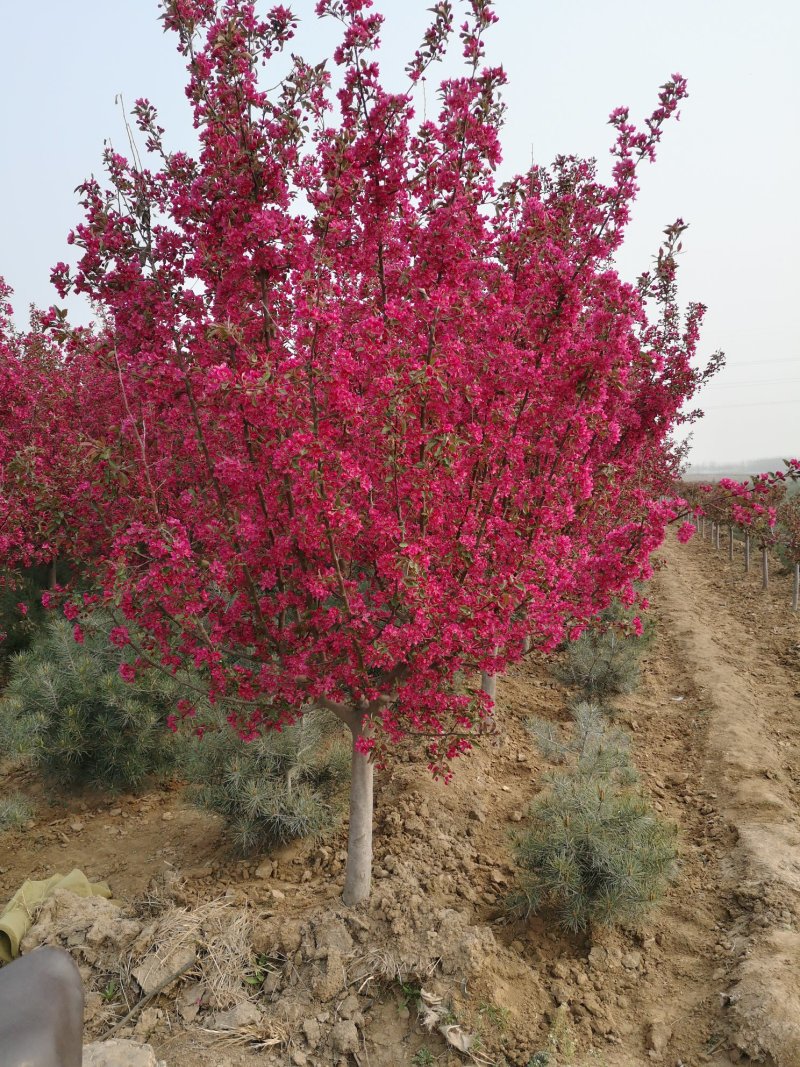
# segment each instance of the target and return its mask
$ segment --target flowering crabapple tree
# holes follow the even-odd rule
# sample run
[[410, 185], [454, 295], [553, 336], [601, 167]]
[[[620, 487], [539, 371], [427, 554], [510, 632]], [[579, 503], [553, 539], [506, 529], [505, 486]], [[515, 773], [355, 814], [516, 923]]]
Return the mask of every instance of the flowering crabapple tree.
[[778, 542], [777, 517], [777, 507], [786, 492], [782, 480], [766, 473], [753, 476], [750, 481], [739, 482], [725, 477], [718, 483], [701, 486], [706, 499], [704, 506], [706, 514], [711, 514], [718, 525], [720, 521], [727, 521], [730, 526], [736, 525], [744, 529], [748, 541], [746, 547], [746, 566], [749, 565], [749, 537], [754, 538], [762, 553], [762, 582], [765, 589], [768, 585], [768, 550]]
[[764, 584], [766, 589], [768, 578], [768, 566], [767, 551], [769, 547], [779, 544], [783, 546], [789, 561], [793, 566], [793, 610], [797, 611], [800, 598], [800, 550], [798, 546], [798, 512], [800, 505], [797, 496], [787, 498], [788, 482], [800, 482], [800, 459], [784, 460], [785, 470], [766, 472], [753, 477], [753, 492], [759, 494], [771, 504], [769, 518], [775, 517], [767, 533], [762, 534], [762, 549]]
[[[48, 563], [53, 566], [65, 537], [65, 510], [79, 493], [86, 513], [88, 501], [94, 490], [90, 482], [75, 485], [76, 468], [70, 459], [70, 451], [79, 445], [79, 437], [85, 439], [90, 430], [86, 415], [81, 411], [82, 391], [73, 369], [65, 360], [67, 332], [71, 345], [82, 342], [84, 331], [54, 330], [57, 324], [64, 326], [64, 312], [34, 313], [28, 331], [16, 330], [11, 321], [10, 288], [0, 278], [0, 582], [13, 582], [16, 570], [35, 564]], [[82, 533], [92, 536], [90, 524], [83, 520]], [[73, 530], [69, 535], [73, 544], [80, 541]]]
[[[678, 466], [671, 436], [685, 402], [714, 368], [692, 369], [703, 306], [678, 307], [674, 277], [684, 224], [671, 225], [654, 268], [635, 286], [622, 281], [612, 266], [637, 188], [637, 166], [653, 157], [662, 131], [687, 91], [679, 75], [667, 82], [642, 130], [615, 111], [612, 178], [604, 185], [593, 162], [569, 156], [500, 183], [503, 69], [486, 64], [483, 38], [496, 19], [489, 0], [469, 0], [459, 27], [448, 0], [435, 3], [430, 26], [408, 66], [406, 91], [383, 89], [376, 57], [382, 20], [368, 0], [320, 0], [315, 12], [342, 25], [334, 72], [293, 55], [289, 74], [273, 89], [263, 73], [292, 39], [296, 19], [283, 5], [260, 14], [249, 0], [165, 0], [163, 20], [189, 65], [187, 91], [199, 140], [197, 156], [168, 151], [154, 106], [140, 99], [133, 110], [149, 164], [106, 151], [107, 186], [93, 179], [80, 187], [85, 217], [71, 238], [80, 251], [76, 268], [56, 267], [58, 290], [86, 293], [99, 313], [95, 333], [70, 342], [66, 365], [88, 398], [100, 397], [103, 420], [73, 425], [83, 444], [70, 450], [76, 491], [62, 508], [102, 578], [102, 597], [136, 625], [128, 673], [192, 662], [243, 737], [292, 722], [313, 703], [332, 709], [353, 733], [352, 785], [345, 901], [354, 904], [369, 895], [374, 771], [396, 743], [419, 737], [433, 772], [443, 774], [492, 714], [491, 700], [458, 682], [478, 669], [494, 675], [520, 656], [527, 638], [544, 650], [575, 633], [617, 594], [630, 602], [675, 509], [668, 499]], [[437, 118], [415, 119], [414, 92], [457, 35], [464, 72], [441, 83]], [[196, 711], [189, 693], [178, 710], [190, 719]], [[133, 640], [122, 625], [115, 640]]]
[[800, 493], [786, 498], [778, 507], [778, 521], [787, 558], [792, 567], [793, 579], [792, 607], [794, 611], [800, 610]]

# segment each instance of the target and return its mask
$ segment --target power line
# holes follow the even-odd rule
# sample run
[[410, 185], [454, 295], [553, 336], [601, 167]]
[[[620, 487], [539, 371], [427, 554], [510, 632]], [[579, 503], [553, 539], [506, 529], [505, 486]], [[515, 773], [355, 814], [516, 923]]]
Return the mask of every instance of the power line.
[[759, 407], [791, 404], [797, 406], [800, 410], [800, 398], [789, 400], [757, 401], [717, 405], [701, 405], [704, 411], [719, 410], [723, 410], [731, 408], [747, 407], [751, 407], [755, 406]]
[[792, 357], [781, 357], [743, 361], [735, 361], [730, 364], [731, 368], [742, 366], [754, 366], [769, 363], [796, 363], [800, 362], [800, 357], [796, 356]]
[[715, 386], [718, 388], [729, 388], [776, 385], [783, 385], [794, 384], [800, 382], [800, 377], [793, 379], [750, 380], [739, 382], [713, 382], [709, 383], [709, 387]]

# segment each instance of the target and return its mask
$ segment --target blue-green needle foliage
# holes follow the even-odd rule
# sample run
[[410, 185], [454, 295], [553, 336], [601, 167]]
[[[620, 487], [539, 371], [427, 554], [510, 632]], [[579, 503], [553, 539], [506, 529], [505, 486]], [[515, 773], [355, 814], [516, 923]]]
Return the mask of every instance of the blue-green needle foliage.
[[180, 680], [155, 670], [146, 672], [133, 683], [126, 683], [118, 672], [124, 653], [108, 641], [113, 620], [99, 612], [83, 623], [84, 644], [75, 642], [72, 624], [60, 617], [50, 619], [35, 636], [29, 648], [11, 658], [8, 685], [0, 702], [0, 743], [6, 751], [28, 756], [50, 782], [64, 788], [86, 785], [113, 790], [139, 789], [148, 777], [169, 771], [175, 761], [175, 740], [166, 727], [166, 720], [182, 694]]
[[544, 909], [552, 910], [561, 926], [572, 931], [613, 924], [636, 924], [661, 897], [675, 862], [675, 829], [656, 815], [648, 801], [635, 789], [636, 778], [624, 733], [608, 724], [598, 707], [583, 703], [573, 710], [575, 726], [569, 737], [561, 743], [554, 731], [547, 732], [540, 722], [531, 726], [548, 756], [567, 763], [567, 769], [550, 774], [547, 789], [531, 806], [526, 829], [515, 838], [515, 856], [519, 869], [519, 891], [512, 900], [512, 907], [529, 913]]
[[343, 810], [344, 790], [349, 778], [350, 751], [340, 723], [328, 713], [312, 709], [292, 726], [270, 731], [247, 743], [222, 721], [200, 740], [193, 740], [185, 765], [186, 773], [193, 787], [190, 793], [197, 804], [222, 816], [226, 821], [229, 840], [235, 851], [247, 855], [299, 837], [322, 837], [336, 826]]
[[652, 624], [648, 622], [641, 636], [624, 632], [623, 627], [632, 619], [634, 612], [614, 601], [578, 639], [567, 643], [564, 650], [564, 659], [555, 669], [556, 676], [566, 684], [579, 686], [589, 699], [602, 701], [613, 695], [630, 693], [637, 687], [640, 675], [639, 661], [652, 636]]

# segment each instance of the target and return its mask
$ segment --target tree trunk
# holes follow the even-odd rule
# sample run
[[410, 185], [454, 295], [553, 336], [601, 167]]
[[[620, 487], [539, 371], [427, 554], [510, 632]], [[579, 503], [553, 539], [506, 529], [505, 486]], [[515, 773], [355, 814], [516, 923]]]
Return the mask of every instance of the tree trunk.
[[531, 649], [532, 641], [530, 636], [525, 638], [523, 645], [523, 654], [529, 653]]
[[374, 765], [356, 746], [360, 738], [371, 736], [371, 714], [379, 709], [384, 701], [380, 699], [359, 707], [337, 703], [326, 698], [318, 698], [317, 703], [335, 714], [350, 730], [352, 741], [348, 844], [343, 901], [346, 906], [353, 906], [368, 899], [371, 887]]
[[[490, 675], [485, 672], [482, 672], [481, 679], [481, 690], [488, 695], [494, 704], [496, 701], [496, 697], [497, 675]], [[494, 653], [497, 654], [498, 649], [494, 648]]]
[[796, 613], [800, 608], [800, 562], [795, 562], [794, 567], [793, 593], [792, 608]]
[[57, 583], [57, 561], [54, 557], [48, 565], [47, 578], [47, 585], [48, 589], [54, 589]]
[[762, 590], [768, 590], [769, 570], [768, 550], [766, 546], [762, 546]]
[[745, 571], [749, 573], [750, 567], [750, 534], [746, 530], [745, 535], [745, 544], [744, 549], [745, 567]]
[[728, 546], [729, 550], [728, 555], [729, 561], [733, 562], [734, 556], [734, 529], [732, 525], [729, 525], [728, 528], [729, 542]]
[[489, 675], [482, 671], [481, 682], [482, 691], [488, 695], [494, 704], [496, 701], [496, 684], [497, 680], [496, 675]]
[[343, 901], [346, 906], [353, 906], [368, 899], [371, 886], [374, 765], [356, 746], [358, 739], [369, 732], [369, 719], [359, 716], [358, 721], [350, 726], [353, 744], [352, 749], [348, 846]]

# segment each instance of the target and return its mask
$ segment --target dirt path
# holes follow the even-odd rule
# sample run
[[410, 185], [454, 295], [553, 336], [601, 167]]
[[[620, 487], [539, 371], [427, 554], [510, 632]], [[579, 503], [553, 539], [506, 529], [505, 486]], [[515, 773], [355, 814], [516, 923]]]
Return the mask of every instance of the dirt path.
[[745, 575], [740, 560], [731, 564], [704, 542], [683, 550], [672, 542], [665, 547], [666, 568], [656, 580], [661, 612], [681, 656], [686, 684], [699, 696], [706, 720], [702, 753], [702, 778], [713, 793], [713, 801], [734, 835], [733, 847], [720, 853], [716, 882], [730, 914], [722, 945], [728, 953], [718, 985], [721, 1002], [728, 1005], [726, 1025], [735, 1046], [757, 1060], [771, 1056], [780, 1067], [800, 1065], [800, 1002], [797, 992], [800, 969], [800, 939], [796, 931], [800, 905], [800, 820], [798, 812], [798, 775], [800, 747], [800, 621], [789, 609], [787, 581], [775, 581], [771, 593], [762, 593], [755, 575]]

